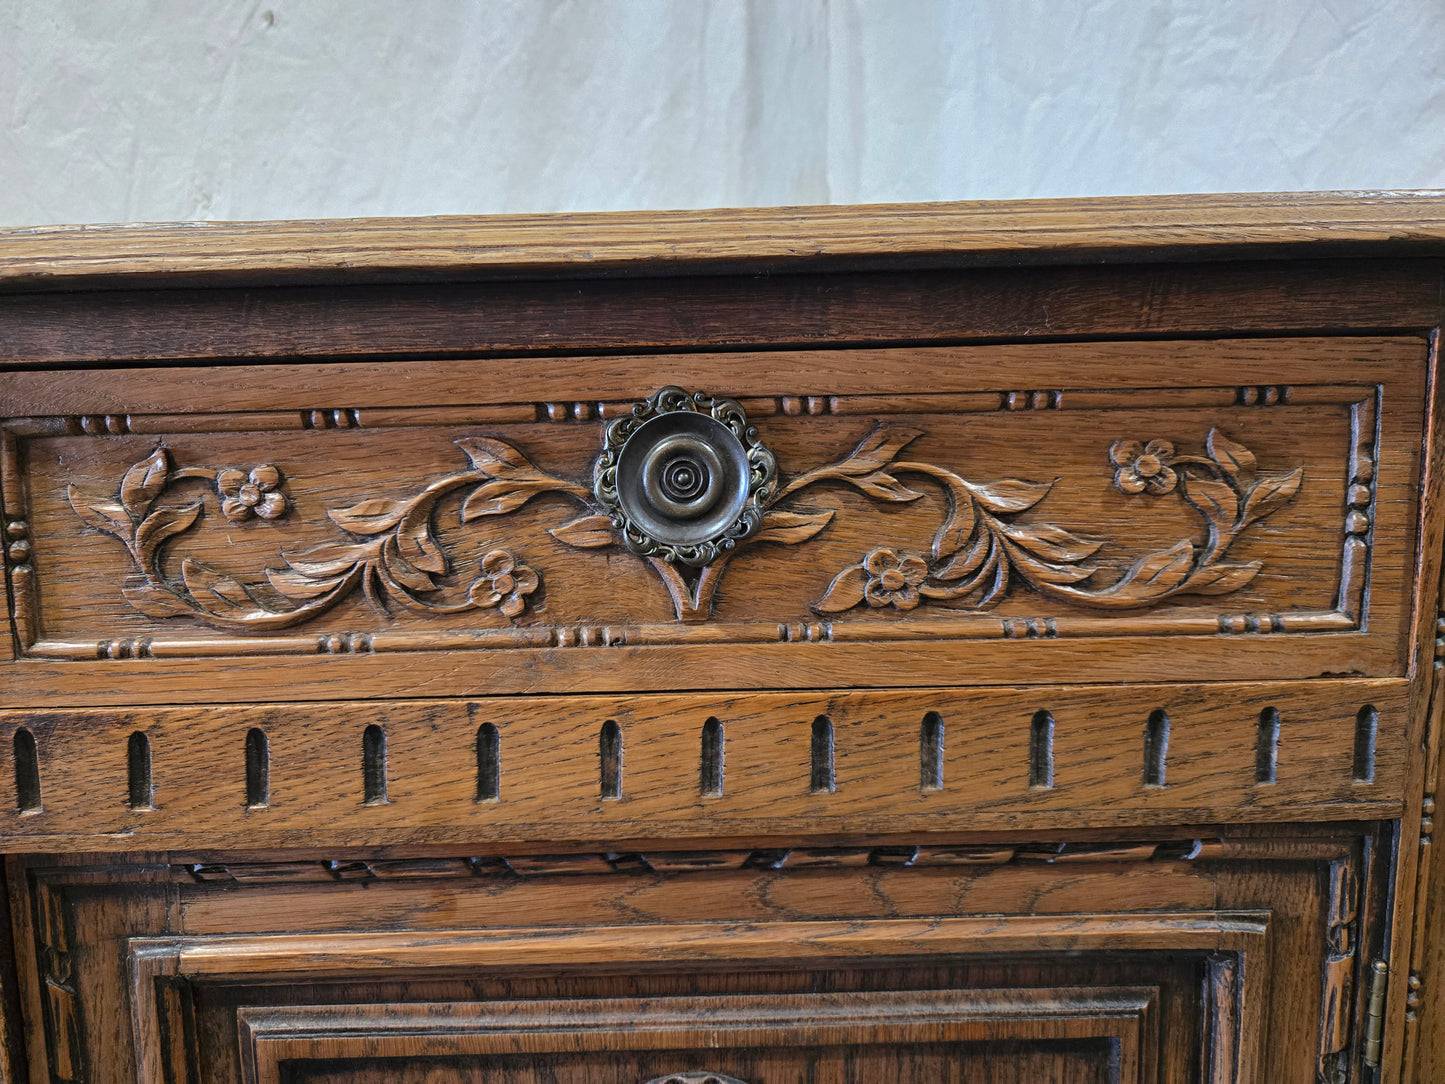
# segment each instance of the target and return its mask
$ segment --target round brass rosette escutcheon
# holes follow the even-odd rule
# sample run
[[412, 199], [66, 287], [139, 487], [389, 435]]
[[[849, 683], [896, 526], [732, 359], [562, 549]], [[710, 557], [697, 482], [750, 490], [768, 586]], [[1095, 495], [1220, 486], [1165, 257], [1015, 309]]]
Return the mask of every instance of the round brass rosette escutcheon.
[[631, 413], [608, 424], [604, 434], [604, 448], [594, 467], [594, 492], [629, 548], [642, 555], [693, 566], [707, 565], [758, 531], [762, 523], [764, 502], [771, 496], [776, 479], [776, 462], [737, 401], [667, 386], [634, 407]]

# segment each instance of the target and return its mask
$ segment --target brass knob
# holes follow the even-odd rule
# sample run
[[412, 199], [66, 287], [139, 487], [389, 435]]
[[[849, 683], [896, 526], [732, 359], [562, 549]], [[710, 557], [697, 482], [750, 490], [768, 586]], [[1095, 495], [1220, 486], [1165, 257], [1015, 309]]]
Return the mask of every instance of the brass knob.
[[594, 468], [594, 489], [629, 548], [644, 555], [695, 566], [708, 564], [757, 531], [761, 524], [763, 503], [771, 493], [776, 477], [776, 462], [735, 400], [666, 386], [635, 407], [631, 414], [609, 424], [604, 434], [604, 448]]
[[[737, 484], [740, 474], [737, 463], [725, 463], [717, 447], [731, 450], [712, 433], [705, 436], [687, 432], [672, 432], [650, 442], [645, 425], [634, 438], [645, 450], [637, 450], [642, 462], [635, 472], [640, 478], [641, 503], [630, 487], [618, 490], [623, 505], [634, 517], [655, 514], [664, 520], [660, 529], [694, 523], [718, 507], [725, 490], [730, 498], [720, 509], [729, 520], [739, 512], [747, 489]], [[621, 468], [625, 478], [632, 474], [629, 451], [624, 451]], [[684, 542], [699, 531], [675, 530]], [[654, 419], [652, 425], [669, 419]]]

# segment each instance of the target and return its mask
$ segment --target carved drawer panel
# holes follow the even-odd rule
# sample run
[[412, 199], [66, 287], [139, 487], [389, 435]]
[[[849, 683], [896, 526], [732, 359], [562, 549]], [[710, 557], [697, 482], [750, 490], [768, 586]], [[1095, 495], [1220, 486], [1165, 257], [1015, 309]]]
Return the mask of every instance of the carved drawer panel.
[[[213, 701], [253, 701], [284, 683], [289, 698], [627, 690], [1192, 679], [1224, 669], [1232, 678], [1389, 677], [1407, 672], [1427, 344], [1406, 337], [1075, 344], [644, 357], [134, 370], [6, 377], [4, 495], [15, 644], [8, 685], [23, 702], [157, 701], [191, 688]], [[659, 459], [659, 477], [685, 504], [711, 473], [743, 470], [742, 488], [702, 541], [672, 537], [627, 498], [626, 442], [658, 420], [731, 441], [738, 460]]]

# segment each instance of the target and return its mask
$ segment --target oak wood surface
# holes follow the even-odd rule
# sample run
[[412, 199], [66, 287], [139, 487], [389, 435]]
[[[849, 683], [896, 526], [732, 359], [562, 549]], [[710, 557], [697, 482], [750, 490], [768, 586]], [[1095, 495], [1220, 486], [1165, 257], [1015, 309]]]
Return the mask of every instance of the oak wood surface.
[[1373, 250], [1445, 243], [1445, 195], [1438, 191], [1228, 195], [1224, 194], [833, 207], [816, 207], [369, 220], [38, 227], [0, 231], [0, 284], [52, 287], [69, 279], [103, 276], [111, 282], [138, 275], [164, 280], [210, 274], [305, 275], [312, 278], [343, 275], [522, 275], [562, 270], [585, 274], [746, 263], [784, 268], [833, 259], [925, 262], [931, 258], [1016, 259], [1030, 254], [1057, 261], [1111, 255], [1134, 259], [1204, 252], [1256, 252], [1264, 246], [1368, 245]]
[[[995, 690], [918, 689], [899, 692], [556, 697], [143, 709], [123, 712], [6, 712], [0, 719], [0, 741], [9, 748], [20, 726], [36, 737], [40, 807], [25, 809], [13, 772], [0, 773], [0, 814], [6, 850], [81, 850], [98, 846], [377, 846], [484, 840], [524, 843], [782, 834], [816, 836], [1103, 825], [1388, 818], [1403, 809], [1408, 686], [1401, 680], [1197, 685], [1056, 686]], [[128, 742], [137, 731], [148, 735], [150, 804], [130, 807]], [[1171, 720], [1161, 786], [1147, 776], [1147, 720], [1160, 710]], [[598, 745], [608, 719], [618, 725], [622, 746], [616, 798], [606, 797]], [[701, 784], [705, 721], [721, 722], [723, 769], [717, 793]], [[249, 804], [247, 738], [253, 729], [266, 734], [265, 803]], [[1359, 779], [1356, 758], [1359, 712], [1367, 704], [1378, 712], [1372, 777]], [[477, 735], [484, 725], [497, 728], [496, 790], [482, 794]], [[366, 728], [383, 731], [382, 800], [367, 790]], [[1259, 778], [1261, 716], [1272, 708], [1280, 719], [1272, 773]], [[829, 724], [831, 789], [816, 792], [815, 720]], [[920, 776], [930, 750], [921, 729], [930, 711], [942, 720], [942, 748], [936, 776]], [[1042, 710], [1053, 717], [1049, 748], [1034, 748], [1034, 718]], [[1038, 757], [1047, 756], [1048, 785], [1039, 785]]]
[[[545, 1079], [549, 1081], [668, 1081], [674, 1084], [725, 1083], [742, 1077], [675, 1074], [679, 1068], [721, 1065], [752, 1080], [793, 1078], [823, 1081], [891, 1080], [1134, 1080], [1148, 1079], [1140, 1052], [1154, 1028], [1145, 991], [1109, 996], [1092, 995], [1084, 1007], [1057, 998], [1028, 1008], [1037, 1019], [957, 1023], [862, 1024], [840, 1015], [825, 1025], [779, 1026], [761, 1035], [755, 1025], [742, 1034], [749, 1047], [746, 1053], [726, 1048], [731, 1036], [720, 1022], [706, 1031], [706, 1053], [665, 1048], [629, 1057], [616, 1047], [647, 1043], [649, 1017], [629, 1022], [627, 1030], [609, 1037], [607, 1046], [565, 1054], [544, 1050], [554, 1042], [492, 1040], [465, 1044], [473, 1049], [508, 1051], [485, 1059], [491, 1079]], [[316, 1028], [312, 1015], [295, 1012], [247, 1019], [257, 1043], [256, 1079], [266, 1081], [284, 1079], [329, 1080], [338, 1069], [349, 1079], [374, 1079], [364, 1068], [357, 1075], [356, 1062], [383, 1054], [389, 1048], [377, 1039], [355, 1040], [353, 1020], [346, 1023], [347, 1036], [337, 1042], [269, 1035], [260, 1026]], [[677, 1011], [678, 1019], [715, 1015], [715, 999], [685, 999]], [[429, 1080], [448, 1080], [452, 1071], [465, 1080], [467, 1057], [457, 1057], [425, 1071]], [[750, 999], [744, 1003], [753, 1015], [778, 1016], [779, 1000]], [[1047, 1019], [1052, 1006], [1061, 1012], [1096, 1011], [1103, 1020]], [[876, 998], [881, 1009], [918, 1013], [911, 1004]], [[406, 1041], [414, 1046], [418, 1022], [402, 1019], [394, 1022], [411, 1029]], [[433, 1039], [433, 1047], [460, 1050], [463, 1046]], [[963, 999], [949, 992], [936, 998], [952, 1005]], [[308, 1070], [312, 1061], [323, 1061], [332, 1069]], [[669, 1047], [684, 1040], [670, 1033], [664, 1039]], [[583, 1045], [570, 1035], [566, 1046]], [[1136, 1019], [1121, 1018], [1132, 1009]]]
[[451, 931], [431, 931], [412, 937], [365, 934], [274, 936], [255, 938], [224, 937], [215, 943], [181, 941], [174, 946], [178, 975], [310, 974], [319, 971], [375, 972], [395, 968], [545, 967], [561, 965], [637, 964], [672, 961], [690, 962], [831, 959], [847, 956], [939, 955], [963, 950], [1001, 953], [1031, 951], [1056, 952], [1119, 949], [1238, 948], [1268, 932], [1264, 915], [1175, 915], [1153, 912], [1137, 918], [1113, 915], [923, 920], [907, 921], [812, 923], [772, 922], [762, 926], [708, 923], [693, 927], [645, 927], [632, 930], [561, 929], [492, 931], [473, 938]]
[[[295, 1041], [296, 1067], [360, 1072], [389, 1042], [395, 1072], [414, 1054], [474, 1056], [477, 1047], [407, 1045], [405, 1020], [443, 1019], [457, 1043], [479, 1033], [466, 1020], [505, 1012], [508, 999], [563, 999], [576, 1024], [597, 997], [660, 997], [723, 1028], [727, 1017], [685, 999], [875, 990], [880, 991], [963, 991], [948, 1001], [962, 1006], [1004, 996], [1021, 1007], [1074, 997], [1069, 988], [1104, 987], [1096, 1008], [1140, 985], [1157, 988], [1159, 1032], [1139, 1049], [1167, 1081], [1313, 1080], [1317, 1061], [1335, 1065], [1350, 1040], [1321, 1031], [1321, 1011], [1348, 998], [1358, 959], [1338, 971], [1345, 986], [1320, 989], [1317, 969], [1345, 935], [1373, 944], [1378, 911], [1361, 909], [1383, 886], [1361, 880], [1360, 837], [1338, 830], [1295, 838], [1286, 829], [1229, 844], [1082, 851], [1059, 860], [988, 860], [978, 851], [950, 864], [858, 865], [847, 851], [805, 852], [782, 868], [670, 864], [589, 872], [583, 857], [512, 858], [503, 873], [412, 864], [389, 881], [363, 880], [338, 867], [324, 884], [309, 879], [302, 854], [289, 870], [216, 854], [201, 869], [91, 855], [49, 864], [15, 859], [10, 872], [40, 924], [18, 924], [21, 943], [43, 945], [40, 984], [47, 1030], [31, 1061], [91, 1080], [239, 1079], [238, 1036], [253, 1021], [273, 1044]], [[1039, 1033], [1002, 1019], [985, 1050], [1002, 1066], [1044, 1055]], [[962, 1047], [918, 1063], [919, 1081], [969, 1060]], [[585, 1027], [556, 1029], [563, 1044], [585, 1043]], [[1199, 1077], [1204, 1035], [1215, 1035], [1215, 1052]], [[326, 1046], [327, 1019], [343, 1029], [342, 1047]], [[510, 1072], [545, 1071], [547, 1060], [512, 1062]], [[761, 1079], [791, 1081], [798, 1071], [788, 1062]], [[1087, 999], [1074, 1016], [1089, 1033]], [[708, 1065], [662, 1064], [658, 1072]]]
[[479, 355], [554, 356], [601, 351], [744, 349], [765, 346], [900, 344], [940, 341], [1138, 336], [1165, 338], [1258, 333], [1363, 333], [1391, 329], [1426, 332], [1445, 318], [1445, 266], [1437, 254], [1410, 260], [1271, 261], [880, 273], [764, 275], [394, 286], [276, 287], [0, 294], [0, 366], [127, 364], [152, 360], [334, 358], [396, 359]]
[[1428, 735], [1419, 815], [1406, 821], [1405, 841], [1417, 843], [1414, 852], [1419, 872], [1407, 907], [1410, 955], [1397, 969], [1390, 994], [1400, 1007], [1402, 1059], [1407, 1066], [1413, 1065], [1420, 1079], [1433, 1079], [1445, 1071], [1445, 1020], [1436, 999], [1431, 996], [1445, 971], [1445, 934], [1440, 921], [1445, 893], [1445, 871], [1442, 867], [1441, 849], [1433, 840], [1440, 772], [1440, 731], [1445, 705], [1445, 673], [1437, 659], [1433, 672]]
[[[1157, 991], [1151, 988], [873, 993], [500, 1003], [474, 1006], [386, 1006], [364, 1014], [321, 1007], [244, 1011], [241, 1015], [246, 1072], [267, 1084], [306, 1073], [306, 1063], [397, 1058], [415, 1050], [418, 1034], [427, 1035], [430, 1056], [469, 1061], [467, 1055], [487, 1055], [488, 1076], [498, 1073], [497, 1061], [512, 1062], [519, 1076], [555, 1080], [660, 1079], [684, 1068], [724, 1065], [753, 1079], [760, 1070], [768, 1079], [794, 1074], [814, 1080], [884, 1080], [891, 1070], [898, 1080], [993, 1079], [1003, 1061], [1016, 1073], [1022, 1050], [1003, 1053], [1005, 1046], [1029, 1048], [1034, 1055], [1061, 1047], [1095, 1054], [1096, 1068], [1123, 1082], [1150, 1078], [1153, 1065], [1151, 1041], [1157, 1041]], [[652, 1070], [627, 1061], [638, 1048], [651, 1053]], [[737, 1045], [748, 1048], [744, 1065], [738, 1065]]]

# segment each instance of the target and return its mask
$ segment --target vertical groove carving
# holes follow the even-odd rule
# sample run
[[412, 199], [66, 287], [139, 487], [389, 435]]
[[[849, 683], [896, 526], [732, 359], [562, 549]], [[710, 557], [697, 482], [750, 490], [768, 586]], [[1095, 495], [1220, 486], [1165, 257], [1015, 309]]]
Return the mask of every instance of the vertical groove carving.
[[1030, 749], [1029, 784], [1031, 788], [1042, 789], [1052, 788], [1054, 784], [1054, 742], [1055, 720], [1051, 713], [1046, 710], [1040, 710], [1033, 715], [1030, 726]]
[[1330, 866], [1330, 885], [1327, 900], [1326, 956], [1322, 984], [1317, 1080], [1322, 1084], [1343, 1084], [1349, 1077], [1351, 1037], [1354, 999], [1353, 994], [1358, 939], [1356, 927], [1359, 901], [1359, 872], [1354, 859], [1334, 861]]
[[1149, 716], [1145, 730], [1143, 784], [1147, 787], [1166, 787], [1167, 756], [1170, 731], [1170, 718], [1163, 708], [1154, 710]]
[[1378, 728], [1378, 711], [1373, 705], [1367, 704], [1357, 712], [1353, 764], [1353, 778], [1358, 783], [1373, 783], [1375, 774], [1375, 759]]
[[374, 724], [367, 726], [363, 736], [363, 761], [364, 805], [379, 805], [388, 803], [388, 793], [386, 737], [383, 727]]
[[500, 800], [500, 736], [497, 726], [487, 721], [479, 726], [476, 737], [477, 780], [476, 789], [476, 802], [495, 802]]
[[719, 797], [723, 795], [725, 782], [725, 735], [723, 724], [715, 717], [709, 717], [703, 725], [701, 736], [700, 775], [700, 795], [707, 797]]
[[1238, 1070], [1241, 1021], [1240, 1006], [1241, 995], [1239, 958], [1233, 954], [1217, 954], [1206, 960], [1205, 988], [1204, 1053], [1203, 1079], [1211, 1084], [1236, 1081]]
[[127, 745], [128, 793], [130, 808], [134, 811], [144, 811], [153, 809], [152, 759], [149, 739], [143, 731], [136, 731], [130, 735]]
[[623, 748], [623, 739], [619, 724], [614, 720], [608, 719], [602, 727], [599, 735], [600, 789], [601, 797], [606, 800], [615, 800], [622, 798]]
[[834, 757], [834, 731], [831, 719], [826, 715], [818, 715], [813, 722], [811, 733], [811, 744], [810, 789], [812, 793], [833, 793], [836, 789]]
[[251, 728], [247, 734], [245, 744], [246, 790], [246, 807], [252, 809], [263, 809], [269, 807], [270, 794], [269, 781], [269, 743], [266, 733], [259, 728]]
[[924, 716], [920, 730], [920, 789], [924, 791], [939, 791], [943, 789], [944, 777], [944, 755], [945, 725], [940, 713], [930, 711]]
[[23, 813], [39, 813], [43, 808], [36, 739], [28, 729], [22, 727], [16, 730], [13, 741], [16, 807]]
[[39, 879], [33, 899], [37, 951], [43, 984], [41, 1009], [52, 1084], [77, 1084], [89, 1078], [84, 1044], [80, 1002], [73, 963], [69, 947], [73, 938], [68, 910], [60, 886]]
[[1277, 782], [1277, 762], [1281, 720], [1279, 711], [1273, 706], [1263, 709], [1260, 713], [1257, 732], [1255, 781], [1258, 784], [1272, 784]]

